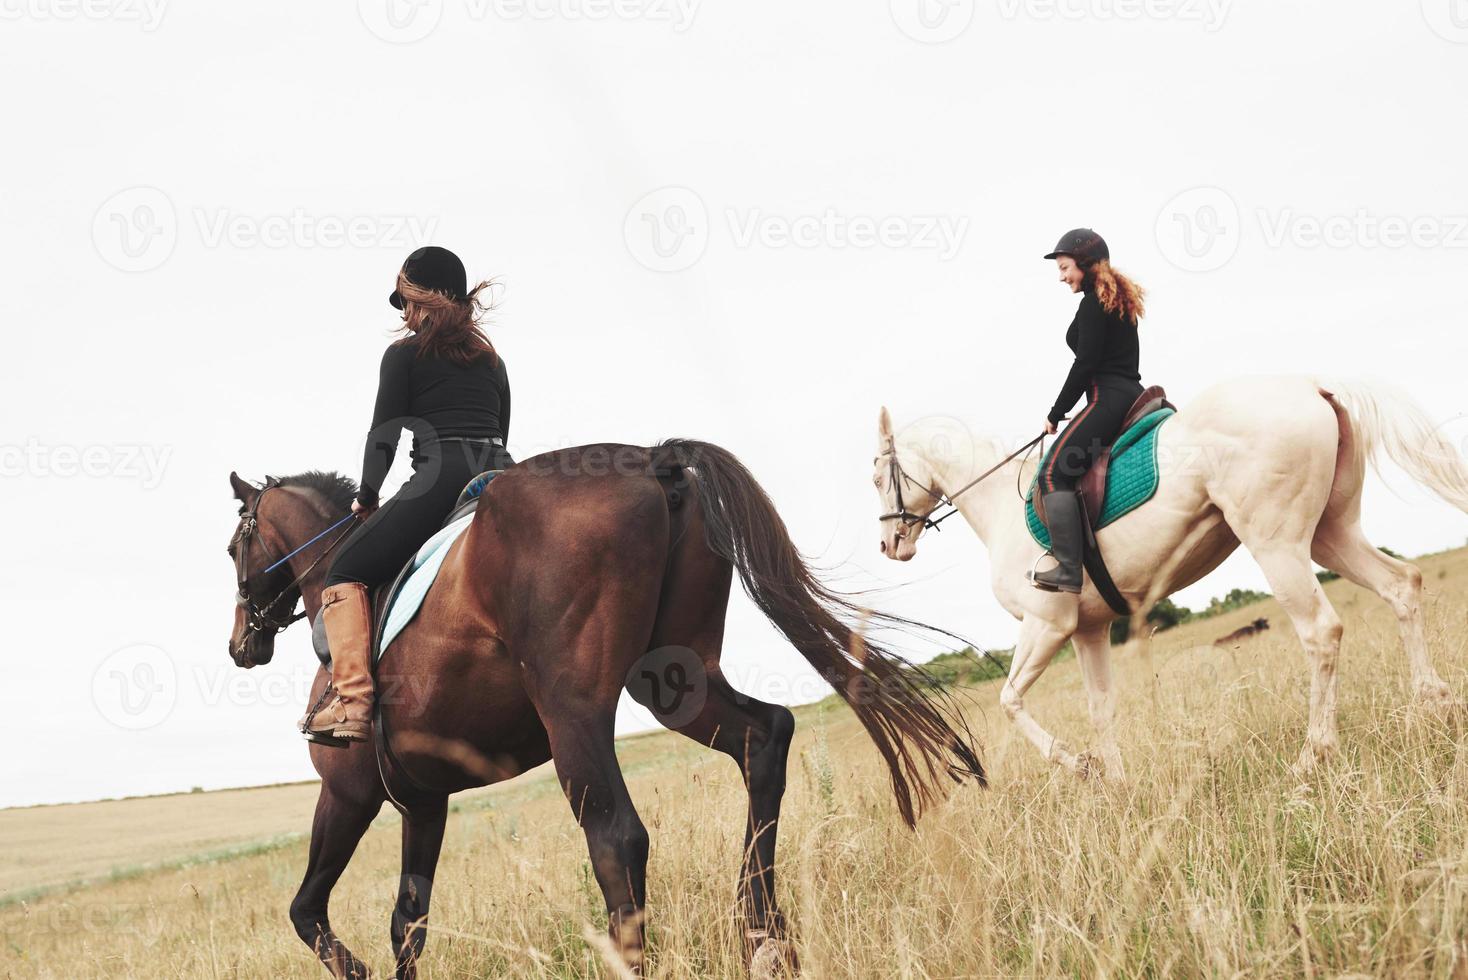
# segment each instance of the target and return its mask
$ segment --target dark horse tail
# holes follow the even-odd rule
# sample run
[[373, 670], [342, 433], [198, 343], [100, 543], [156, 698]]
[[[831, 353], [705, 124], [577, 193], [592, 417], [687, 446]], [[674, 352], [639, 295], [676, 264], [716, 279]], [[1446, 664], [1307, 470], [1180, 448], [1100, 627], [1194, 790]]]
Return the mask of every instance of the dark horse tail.
[[794, 544], [772, 501], [747, 468], [728, 450], [705, 442], [673, 439], [658, 446], [694, 472], [709, 549], [735, 566], [747, 593], [772, 622], [857, 714], [887, 764], [901, 816], [911, 827], [925, 805], [944, 795], [944, 776], [958, 781], [971, 775], [984, 785], [985, 777], [962, 716], [932, 677], [882, 646], [856, 634], [854, 623], [866, 617], [882, 625], [922, 628], [922, 624], [896, 616], [869, 612], [817, 579]]

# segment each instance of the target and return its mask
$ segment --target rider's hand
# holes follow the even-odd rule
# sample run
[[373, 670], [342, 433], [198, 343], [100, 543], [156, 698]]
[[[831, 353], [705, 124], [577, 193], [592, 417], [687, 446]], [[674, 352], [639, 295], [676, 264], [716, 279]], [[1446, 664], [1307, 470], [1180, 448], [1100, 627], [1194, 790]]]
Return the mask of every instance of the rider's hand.
[[1053, 434], [1057, 432], [1056, 424], [1046, 417], [1043, 430], [1044, 434]]
[[364, 519], [370, 516], [377, 508], [376, 504], [370, 505], [365, 504], [360, 500], [354, 500], [351, 507], [352, 513], [360, 518]]

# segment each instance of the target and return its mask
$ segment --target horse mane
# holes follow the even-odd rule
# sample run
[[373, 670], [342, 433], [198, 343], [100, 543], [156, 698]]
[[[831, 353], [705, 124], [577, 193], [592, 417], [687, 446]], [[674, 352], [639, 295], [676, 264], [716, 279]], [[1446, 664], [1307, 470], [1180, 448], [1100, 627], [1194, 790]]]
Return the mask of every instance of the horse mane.
[[340, 511], [349, 510], [358, 493], [358, 487], [355, 481], [334, 471], [309, 470], [304, 472], [276, 479], [277, 485], [295, 487], [316, 491], [328, 499], [333, 508]]

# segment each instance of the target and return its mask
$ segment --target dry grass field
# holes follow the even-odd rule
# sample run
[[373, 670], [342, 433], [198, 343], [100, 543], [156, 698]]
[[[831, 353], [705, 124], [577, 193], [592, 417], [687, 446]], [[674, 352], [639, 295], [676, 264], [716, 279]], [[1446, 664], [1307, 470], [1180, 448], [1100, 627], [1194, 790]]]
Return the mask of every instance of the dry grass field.
[[[1121, 736], [1131, 782], [1119, 787], [1078, 781], [1048, 766], [1006, 723], [993, 682], [966, 690], [993, 789], [962, 788], [910, 833], [899, 824], [877, 756], [844, 708], [815, 706], [800, 711], [780, 843], [780, 890], [807, 977], [1178, 976], [1468, 976], [1468, 721], [1461, 710], [1435, 714], [1407, 703], [1406, 666], [1391, 612], [1375, 597], [1339, 580], [1326, 588], [1346, 624], [1340, 687], [1341, 756], [1306, 780], [1290, 771], [1304, 736], [1307, 680], [1303, 655], [1288, 623], [1271, 600], [1159, 634], [1149, 647], [1118, 651]], [[303, 831], [312, 788], [300, 786], [0, 813], [5, 854], [0, 883], [96, 877], [105, 869], [174, 864], [224, 849], [231, 855], [137, 873], [0, 906], [7, 977], [325, 977], [285, 915], [305, 863], [303, 838], [259, 838], [263, 810], [275, 806], [268, 827]], [[425, 977], [590, 977], [607, 975], [583, 936], [604, 922], [581, 835], [546, 769], [501, 787], [457, 798], [436, 883]], [[672, 978], [743, 976], [731, 915], [745, 798], [732, 764], [677, 737], [658, 733], [622, 741], [630, 786], [652, 836], [649, 890], [651, 976]], [[332, 918], [341, 937], [379, 971], [390, 968], [389, 915], [396, 884], [398, 837], [390, 809], [372, 829], [336, 891]], [[1468, 550], [1422, 558], [1431, 652], [1455, 691], [1468, 696]], [[1053, 665], [1028, 700], [1037, 717], [1077, 748], [1091, 739], [1075, 661]], [[1212, 649], [1211, 640], [1262, 615], [1273, 628], [1230, 649]]]

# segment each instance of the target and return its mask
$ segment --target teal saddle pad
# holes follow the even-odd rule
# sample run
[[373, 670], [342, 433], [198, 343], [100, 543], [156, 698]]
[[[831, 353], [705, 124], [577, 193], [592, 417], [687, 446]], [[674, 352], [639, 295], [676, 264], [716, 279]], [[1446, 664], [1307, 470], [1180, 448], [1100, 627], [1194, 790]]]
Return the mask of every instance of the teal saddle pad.
[[[1170, 408], [1161, 408], [1141, 418], [1121, 434], [1113, 444], [1100, 516], [1093, 526], [1097, 529], [1104, 527], [1140, 506], [1154, 496], [1160, 480], [1157, 456], [1157, 441], [1162, 423], [1175, 412]], [[1038, 477], [1055, 449], [1054, 444], [1041, 461], [1025, 497], [1025, 517], [1030, 534], [1041, 547], [1049, 550], [1051, 546], [1048, 530], [1036, 515], [1033, 499]]]

